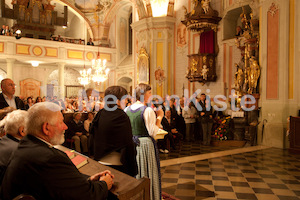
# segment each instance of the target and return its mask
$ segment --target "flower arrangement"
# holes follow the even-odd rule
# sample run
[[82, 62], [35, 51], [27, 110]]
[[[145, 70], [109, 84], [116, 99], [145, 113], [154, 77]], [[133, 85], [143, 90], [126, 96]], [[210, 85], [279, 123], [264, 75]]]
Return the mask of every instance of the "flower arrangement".
[[217, 126], [214, 131], [212, 136], [215, 140], [219, 140], [224, 141], [222, 140], [227, 140], [231, 131], [230, 128], [231, 117], [229, 116], [227, 117], [219, 117], [215, 118], [215, 122], [217, 125]]

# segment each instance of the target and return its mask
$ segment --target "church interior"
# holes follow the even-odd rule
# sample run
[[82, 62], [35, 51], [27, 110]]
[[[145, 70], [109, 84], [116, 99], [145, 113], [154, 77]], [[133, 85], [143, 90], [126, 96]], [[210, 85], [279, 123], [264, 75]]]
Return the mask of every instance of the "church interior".
[[[294, 199], [300, 199], [300, 155], [292, 153], [300, 150], [300, 123], [300, 81], [297, 77], [300, 73], [300, 63], [296, 60], [300, 53], [300, 13], [300, 2], [296, 0], [1, 0], [0, 27], [4, 26], [0, 36], [0, 79], [9, 78], [16, 83], [16, 95], [23, 99], [42, 97], [54, 97], [61, 99], [78, 97], [79, 92], [93, 88], [101, 96], [109, 86], [118, 85], [123, 87], [132, 95], [136, 86], [140, 83], [151, 84], [152, 94], [162, 98], [172, 96], [192, 98], [203, 93], [209, 96], [214, 109], [221, 108], [224, 115], [229, 116], [234, 125], [231, 139], [234, 142], [221, 146], [223, 136], [215, 134], [211, 141], [217, 146], [203, 146], [198, 143], [184, 143], [180, 149], [168, 154], [160, 154], [162, 179], [162, 190], [166, 199]], [[97, 73], [97, 66], [103, 70]], [[293, 118], [299, 119], [294, 124]], [[4, 30], [8, 25], [9, 31]]]

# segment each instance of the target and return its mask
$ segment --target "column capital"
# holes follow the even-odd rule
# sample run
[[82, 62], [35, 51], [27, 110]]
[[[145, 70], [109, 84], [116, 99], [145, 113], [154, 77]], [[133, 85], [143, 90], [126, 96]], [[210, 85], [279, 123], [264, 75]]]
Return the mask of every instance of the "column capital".
[[6, 58], [6, 62], [9, 63], [13, 63], [17, 60], [14, 58]]
[[66, 63], [64, 62], [60, 62], [56, 64], [60, 67], [64, 67]]

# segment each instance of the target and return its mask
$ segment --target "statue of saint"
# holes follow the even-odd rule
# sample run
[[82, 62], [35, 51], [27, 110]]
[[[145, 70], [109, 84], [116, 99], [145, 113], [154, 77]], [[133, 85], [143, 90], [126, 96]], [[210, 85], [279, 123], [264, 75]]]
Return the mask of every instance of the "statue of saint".
[[256, 59], [252, 57], [250, 59], [250, 66], [248, 78], [248, 85], [249, 83], [248, 93], [251, 94], [254, 92], [257, 86], [258, 81], [260, 74], [260, 68]]
[[239, 64], [235, 64], [236, 68], [236, 70], [234, 80], [235, 88], [237, 91], [241, 91], [244, 83], [244, 74], [243, 69], [242, 69], [237, 65]]

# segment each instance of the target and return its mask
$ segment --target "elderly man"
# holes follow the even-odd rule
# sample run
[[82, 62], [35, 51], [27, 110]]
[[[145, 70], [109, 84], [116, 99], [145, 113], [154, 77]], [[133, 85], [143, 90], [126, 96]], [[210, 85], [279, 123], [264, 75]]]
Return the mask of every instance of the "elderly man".
[[2, 180], [11, 156], [14, 151], [16, 150], [20, 140], [21, 139], [25, 136], [24, 128], [25, 126], [25, 120], [27, 117], [27, 112], [25, 111], [20, 110], [16, 110], [8, 114], [4, 120], [5, 126], [4, 125], [4, 130], [6, 134], [0, 141], [0, 185], [1, 187]]
[[7, 107], [12, 107], [16, 109], [20, 109], [25, 110], [25, 106], [23, 102], [19, 97], [15, 96], [14, 97], [15, 91], [15, 84], [12, 79], [6, 78], [1, 81], [1, 86], [2, 92], [0, 95], [0, 109]]
[[58, 145], [64, 143], [64, 133], [67, 127], [63, 121], [63, 116], [60, 111], [60, 107], [57, 104], [49, 102], [41, 102], [31, 107], [28, 111], [28, 118], [26, 122], [25, 131], [28, 134], [22, 139], [18, 148], [15, 152], [5, 174], [2, 185], [0, 199], [5, 200], [12, 199], [21, 194], [29, 194], [38, 199], [48, 200], [53, 199], [57, 200], [62, 199], [87, 199], [91, 200], [96, 199], [107, 199], [108, 191], [112, 186], [114, 177], [108, 170], [101, 172], [89, 177], [80, 173], [65, 153], [53, 147], [53, 145]]

